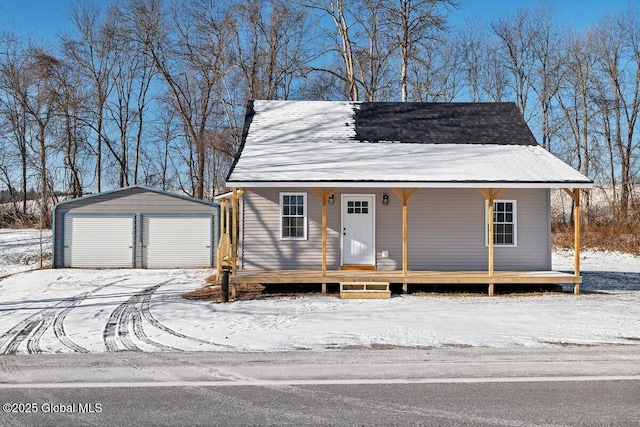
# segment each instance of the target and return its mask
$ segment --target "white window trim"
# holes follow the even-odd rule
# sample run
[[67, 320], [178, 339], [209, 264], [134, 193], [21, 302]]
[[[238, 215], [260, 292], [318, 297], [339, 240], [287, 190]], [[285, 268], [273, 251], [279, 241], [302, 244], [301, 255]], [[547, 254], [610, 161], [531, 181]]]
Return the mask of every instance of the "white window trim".
[[[514, 219], [513, 223], [514, 227], [513, 233], [514, 237], [514, 240], [512, 244], [504, 244], [494, 243], [494, 247], [504, 247], [508, 248], [517, 247], [518, 239], [518, 218], [517, 214], [518, 210], [517, 205], [517, 200], [497, 199], [493, 203], [513, 203], [513, 215]], [[485, 247], [489, 247], [489, 234], [488, 230], [489, 226], [488, 209], [488, 200], [485, 200], [484, 206], [485, 206], [484, 212], [485, 240]], [[494, 225], [495, 228], [495, 222]]]
[[[279, 232], [280, 240], [308, 240], [308, 222], [307, 199], [307, 192], [280, 192], [279, 195]], [[304, 237], [283, 237], [283, 206], [283, 202], [284, 196], [303, 196], [304, 224]]]

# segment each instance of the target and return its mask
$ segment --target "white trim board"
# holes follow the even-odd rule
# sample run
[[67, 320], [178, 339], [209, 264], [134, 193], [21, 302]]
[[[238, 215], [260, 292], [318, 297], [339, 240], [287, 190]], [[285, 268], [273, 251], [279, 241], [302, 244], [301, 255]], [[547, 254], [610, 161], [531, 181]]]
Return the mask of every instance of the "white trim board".
[[572, 188], [584, 189], [593, 187], [594, 183], [556, 182], [536, 182], [532, 183], [516, 182], [406, 182], [394, 181], [385, 182], [381, 181], [377, 182], [367, 181], [302, 181], [298, 182], [292, 181], [252, 181], [240, 182], [228, 181], [227, 185], [231, 187], [280, 188], [305, 188], [314, 187], [319, 188], [328, 187], [349, 188], [475, 188], [514, 188], [518, 189], [537, 188], [547, 188], [551, 189]]

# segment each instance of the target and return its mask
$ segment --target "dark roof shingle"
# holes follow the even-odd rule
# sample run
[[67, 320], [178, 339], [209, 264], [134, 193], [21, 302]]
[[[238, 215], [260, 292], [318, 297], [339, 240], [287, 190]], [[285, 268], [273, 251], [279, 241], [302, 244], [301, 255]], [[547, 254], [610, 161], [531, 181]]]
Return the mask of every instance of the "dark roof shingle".
[[363, 142], [389, 142], [443, 144], [488, 144], [511, 145], [538, 145], [515, 104], [511, 103], [427, 103], [365, 102], [359, 104], [359, 108], [355, 112], [356, 139]]

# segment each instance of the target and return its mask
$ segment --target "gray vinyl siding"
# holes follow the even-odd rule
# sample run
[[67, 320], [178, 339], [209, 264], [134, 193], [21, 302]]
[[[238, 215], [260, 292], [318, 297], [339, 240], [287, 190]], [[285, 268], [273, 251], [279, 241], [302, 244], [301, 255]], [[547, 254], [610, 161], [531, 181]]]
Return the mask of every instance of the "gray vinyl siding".
[[[322, 260], [321, 201], [311, 189], [275, 189], [255, 188], [246, 192], [241, 203], [242, 212], [240, 248], [243, 269], [287, 270], [292, 269], [320, 269]], [[409, 270], [483, 270], [487, 268], [488, 249], [485, 243], [485, 200], [476, 189], [420, 189], [408, 202]], [[503, 192], [499, 199], [517, 200], [517, 247], [495, 247], [495, 270], [551, 270], [551, 245], [549, 191], [545, 189], [508, 189]], [[390, 189], [351, 189], [345, 188], [335, 193], [335, 205], [327, 205], [327, 265], [329, 269], [339, 269], [341, 260], [341, 211], [340, 202], [342, 194], [375, 194], [376, 202], [376, 269], [381, 270], [397, 270], [402, 268], [402, 202]], [[308, 234], [306, 240], [280, 240], [280, 192], [303, 192], [307, 194], [307, 208]], [[382, 205], [382, 194], [389, 194], [389, 205]], [[382, 251], [388, 251], [388, 258], [382, 258]]]
[[[488, 265], [488, 250], [485, 237], [485, 199], [476, 189], [421, 189], [409, 202], [409, 268], [415, 270], [485, 270]], [[494, 269], [499, 270], [551, 270], [550, 253], [551, 249], [550, 232], [549, 194], [547, 189], [507, 189], [498, 198], [517, 201], [517, 246], [495, 246], [494, 259]]]
[[[376, 268], [380, 270], [402, 270], [402, 204], [400, 199], [391, 190], [387, 191], [382, 191], [378, 190], [376, 193]], [[382, 205], [382, 194], [388, 194], [389, 198], [389, 205]], [[389, 258], [382, 258], [382, 251], [388, 251]]]
[[[242, 200], [241, 257], [243, 269], [285, 270], [290, 269], [321, 269], [322, 258], [321, 201], [311, 189], [251, 189], [244, 194]], [[307, 201], [307, 238], [303, 240], [280, 240], [280, 192], [289, 193], [306, 193]], [[334, 241], [338, 238], [334, 232], [328, 232], [328, 248], [335, 249]], [[329, 268], [340, 267], [336, 263]], [[328, 219], [331, 215], [328, 210]]]
[[102, 214], [130, 214], [134, 215], [135, 253], [134, 267], [141, 267], [143, 263], [142, 256], [143, 255], [141, 232], [142, 219], [143, 215], [173, 214], [177, 216], [199, 214], [213, 215], [213, 259], [215, 264], [217, 245], [219, 238], [219, 213], [217, 205], [208, 202], [196, 200], [168, 193], [156, 191], [141, 187], [132, 187], [80, 198], [60, 203], [54, 209], [53, 257], [53, 267], [63, 267], [63, 235], [64, 231], [63, 222], [64, 215], [69, 214], [95, 215]]

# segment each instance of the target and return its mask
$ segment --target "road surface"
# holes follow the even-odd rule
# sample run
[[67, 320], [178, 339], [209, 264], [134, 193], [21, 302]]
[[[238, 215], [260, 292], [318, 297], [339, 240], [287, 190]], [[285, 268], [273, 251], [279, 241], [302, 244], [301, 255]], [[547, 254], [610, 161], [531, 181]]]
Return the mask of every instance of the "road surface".
[[249, 353], [183, 352], [24, 355], [0, 357], [1, 378], [0, 383], [0, 425], [343, 425], [440, 425], [444, 426], [637, 425], [640, 418], [640, 355], [635, 346], [610, 346], [606, 347], [562, 347], [530, 349], [453, 348], [437, 349], [353, 349], [317, 352]]

